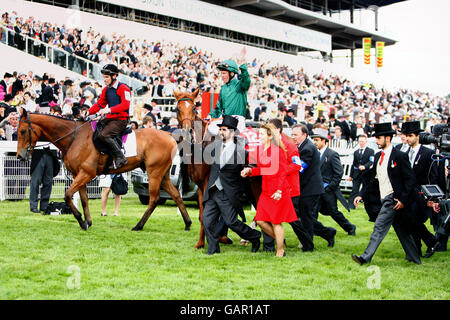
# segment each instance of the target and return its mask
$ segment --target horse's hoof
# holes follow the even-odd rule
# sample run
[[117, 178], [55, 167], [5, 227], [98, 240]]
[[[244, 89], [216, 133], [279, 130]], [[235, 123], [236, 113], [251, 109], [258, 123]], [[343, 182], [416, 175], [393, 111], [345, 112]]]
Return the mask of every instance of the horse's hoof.
[[85, 231], [87, 231], [89, 227], [88, 223], [85, 221], [83, 221], [80, 225], [81, 228]]
[[219, 238], [219, 242], [225, 244], [233, 244], [232, 238], [231, 240], [229, 237], [224, 236]]
[[189, 225], [185, 226], [185, 230], [184, 228], [185, 231], [190, 231], [190, 225], [188, 226]]
[[135, 226], [135, 227], [130, 230], [132, 231], [141, 231], [142, 229], [142, 227]]
[[199, 249], [204, 248], [204, 244], [196, 244], [195, 247], [197, 249]]

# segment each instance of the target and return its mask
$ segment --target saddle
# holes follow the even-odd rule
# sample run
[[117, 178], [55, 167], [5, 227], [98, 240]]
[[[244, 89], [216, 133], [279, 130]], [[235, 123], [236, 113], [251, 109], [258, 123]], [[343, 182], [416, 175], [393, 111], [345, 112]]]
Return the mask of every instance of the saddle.
[[[98, 138], [99, 133], [104, 129], [104, 124], [100, 122], [96, 122], [93, 137], [93, 141], [95, 148], [101, 152], [103, 154], [107, 154], [108, 156], [105, 167], [105, 171], [112, 163], [113, 161], [113, 155], [111, 154], [111, 150], [99, 139]], [[123, 146], [125, 139], [127, 135], [133, 132], [131, 124], [128, 124], [126, 128], [117, 136], [113, 138], [117, 142], [121, 149]]]

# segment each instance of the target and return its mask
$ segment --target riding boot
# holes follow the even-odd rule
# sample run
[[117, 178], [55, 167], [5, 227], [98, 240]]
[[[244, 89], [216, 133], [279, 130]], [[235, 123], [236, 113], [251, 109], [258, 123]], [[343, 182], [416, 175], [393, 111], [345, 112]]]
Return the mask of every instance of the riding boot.
[[120, 147], [119, 146], [115, 139], [111, 138], [105, 138], [104, 141], [110, 148], [113, 156], [115, 159], [109, 168], [111, 170], [118, 169], [123, 166], [127, 164], [128, 162], [126, 158], [123, 154]]

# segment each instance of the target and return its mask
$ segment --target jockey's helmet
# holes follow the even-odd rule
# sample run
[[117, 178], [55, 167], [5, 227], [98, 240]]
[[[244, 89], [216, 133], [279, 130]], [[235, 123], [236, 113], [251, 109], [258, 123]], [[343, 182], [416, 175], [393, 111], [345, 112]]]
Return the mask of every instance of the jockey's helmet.
[[219, 63], [217, 67], [219, 70], [223, 70], [235, 73], [236, 75], [239, 71], [238, 66], [236, 62], [230, 59], [224, 61]]
[[102, 68], [101, 73], [103, 74], [112, 76], [113, 75], [117, 75], [119, 72], [119, 70], [117, 66], [113, 64], [107, 64]]

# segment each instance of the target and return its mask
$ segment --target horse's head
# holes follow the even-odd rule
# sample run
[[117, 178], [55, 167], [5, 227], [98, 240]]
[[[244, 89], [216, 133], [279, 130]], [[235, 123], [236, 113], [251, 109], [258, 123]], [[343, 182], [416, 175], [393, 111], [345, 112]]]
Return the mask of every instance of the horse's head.
[[17, 131], [17, 151], [16, 155], [18, 159], [23, 161], [28, 160], [34, 148], [39, 137], [37, 130], [40, 128], [32, 126], [31, 121], [30, 115], [24, 108], [21, 117], [20, 115], [19, 123]]
[[199, 93], [199, 87], [193, 93], [185, 92], [174, 91], [174, 94], [177, 101], [177, 109], [176, 107], [177, 115], [177, 119], [179, 124], [181, 128], [187, 130], [191, 130], [193, 126], [196, 115], [195, 104], [194, 102]]

